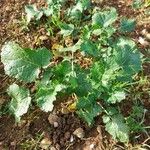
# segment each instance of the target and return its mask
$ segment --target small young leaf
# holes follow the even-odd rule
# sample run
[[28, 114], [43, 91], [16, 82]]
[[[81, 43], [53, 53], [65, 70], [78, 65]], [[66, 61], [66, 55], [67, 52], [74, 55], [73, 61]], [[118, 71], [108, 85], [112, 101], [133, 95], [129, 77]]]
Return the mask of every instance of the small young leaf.
[[68, 13], [71, 18], [71, 19], [80, 20], [82, 16], [83, 11], [89, 8], [90, 6], [90, 2], [91, 4], [90, 0], [77, 0], [77, 1], [76, 5], [72, 8], [71, 7], [68, 11]]
[[85, 10], [89, 8], [90, 6], [90, 2], [91, 4], [90, 0], [78, 0], [78, 1], [75, 7], [77, 7], [75, 8], [81, 11], [82, 13], [84, 9]]
[[10, 110], [14, 115], [17, 121], [20, 121], [20, 117], [26, 113], [28, 109], [31, 102], [31, 97], [29, 95], [29, 90], [26, 89], [18, 86], [17, 84], [14, 84], [10, 85], [7, 91], [9, 95], [12, 99], [10, 105]]
[[4, 69], [6, 74], [10, 76], [28, 82], [36, 81], [35, 80], [38, 76], [40, 72], [40, 68], [41, 68], [48, 65], [50, 60], [52, 56], [50, 52], [45, 48], [40, 48], [36, 50], [26, 49], [21, 48], [19, 45], [13, 42], [8, 42], [2, 47], [1, 58], [2, 62], [4, 65]]
[[117, 91], [113, 92], [107, 101], [114, 104], [114, 103], [119, 102], [120, 102], [125, 99], [125, 92], [123, 91]]
[[132, 32], [135, 28], [136, 23], [134, 19], [127, 19], [125, 18], [121, 20], [121, 22], [120, 27], [121, 25], [120, 30], [123, 32]]
[[132, 7], [135, 9], [140, 9], [143, 5], [144, 3], [143, 2], [145, 1], [141, 0], [133, 0]]
[[59, 51], [62, 52], [70, 52], [68, 51], [72, 52], [75, 52], [80, 49], [82, 42], [80, 39], [75, 45], [65, 48], [60, 48]]
[[36, 7], [35, 5], [28, 5], [26, 6], [25, 7], [25, 11], [27, 15], [27, 22], [28, 24], [31, 20], [31, 19], [35, 18], [36, 20], [40, 20], [40, 19], [43, 15], [43, 11], [39, 11]]
[[67, 36], [71, 35], [74, 30], [74, 25], [72, 24], [64, 24], [64, 22], [61, 26], [61, 31], [59, 32], [65, 36]]
[[53, 14], [53, 8], [49, 7], [47, 8], [43, 8], [42, 11], [43, 9], [43, 14], [48, 17]]
[[111, 8], [109, 11], [97, 12], [93, 15], [92, 20], [92, 24], [94, 25], [98, 25], [102, 27], [107, 27], [112, 24], [112, 23], [116, 21], [117, 17], [117, 13], [115, 8]]
[[103, 120], [106, 125], [106, 131], [112, 135], [114, 139], [119, 140], [121, 142], [128, 142], [129, 140], [129, 127], [125, 124], [123, 116], [121, 114], [118, 114], [114, 115], [110, 117], [106, 115], [103, 116]]

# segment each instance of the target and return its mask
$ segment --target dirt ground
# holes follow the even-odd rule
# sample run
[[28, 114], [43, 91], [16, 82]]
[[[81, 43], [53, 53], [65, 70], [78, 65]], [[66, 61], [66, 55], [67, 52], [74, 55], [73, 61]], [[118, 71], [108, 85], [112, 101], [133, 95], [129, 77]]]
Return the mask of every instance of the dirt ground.
[[[3, 115], [0, 114], [0, 150], [30, 150], [34, 149], [36, 150], [44, 148], [42, 142], [51, 145], [51, 150], [112, 150], [133, 149], [137, 150], [140, 148], [138, 146], [144, 142], [148, 145], [150, 144], [150, 139], [147, 140], [147, 135], [143, 134], [138, 138], [131, 143], [126, 146], [120, 143], [116, 143], [111, 137], [104, 129], [104, 126], [100, 117], [97, 117], [94, 126], [90, 128], [74, 113], [62, 113], [62, 107], [63, 102], [57, 105], [52, 113], [45, 113], [41, 111], [37, 108], [33, 106], [27, 114], [22, 118], [21, 122], [17, 124], [12, 116], [8, 115], [7, 108], [4, 108], [5, 104], [10, 100], [5, 92], [10, 82], [14, 82], [4, 74], [3, 65], [4, 64], [0, 63], [0, 109], [3, 110]], [[0, 0], [0, 50], [5, 41], [12, 40], [16, 41], [24, 47], [33, 47], [37, 46], [36, 41], [38, 37], [44, 35], [46, 32], [43, 26], [40, 26], [36, 29], [33, 28], [30, 32], [25, 32], [21, 30], [20, 25], [21, 18], [23, 14], [25, 5], [35, 3], [39, 6], [43, 6], [45, 0]], [[139, 37], [145, 38], [145, 35], [141, 34], [143, 29], [150, 33], [150, 25], [149, 27], [150, 19], [143, 14], [143, 10], [136, 11], [131, 8], [131, 0], [115, 0], [117, 1], [109, 0], [105, 0], [101, 3], [99, 0], [95, 0], [94, 5], [98, 7], [102, 7], [109, 6], [114, 7], [118, 10], [119, 16], [126, 16], [130, 18], [136, 18], [138, 23], [134, 32], [128, 35], [140, 46], [141, 50], [145, 57], [150, 58], [150, 48], [148, 51], [148, 45], [145, 45], [139, 42]], [[143, 104], [148, 111], [145, 117], [145, 125], [149, 126], [150, 122], [150, 98], [148, 94], [143, 92], [142, 101], [143, 99]], [[146, 62], [143, 66], [144, 70], [144, 74], [150, 78], [150, 64]], [[125, 108], [124, 112], [129, 112], [131, 107], [131, 103], [126, 103], [121, 105], [124, 110]], [[85, 136], [83, 138], [79, 138], [74, 132], [78, 129], [81, 130], [79, 134], [83, 134]], [[53, 126], [51, 123], [51, 119], [58, 123]], [[142, 91], [142, 87], [140, 88], [138, 89]], [[43, 43], [48, 45], [50, 43]], [[150, 131], [148, 131], [148, 132], [150, 136]]]

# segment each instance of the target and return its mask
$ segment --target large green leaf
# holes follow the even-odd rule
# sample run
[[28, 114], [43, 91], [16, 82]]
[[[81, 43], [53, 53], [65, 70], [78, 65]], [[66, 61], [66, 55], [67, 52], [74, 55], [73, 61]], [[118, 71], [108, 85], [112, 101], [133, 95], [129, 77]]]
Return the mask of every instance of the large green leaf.
[[135, 43], [131, 40], [124, 38], [119, 38], [119, 39], [114, 45], [114, 50], [115, 48], [114, 54], [115, 58], [114, 58], [116, 61], [118, 65], [122, 66], [124, 73], [124, 74], [132, 76], [133, 75], [136, 73], [138, 73], [141, 69], [141, 59], [140, 52], [136, 50]]
[[26, 113], [28, 109], [31, 102], [31, 98], [29, 94], [29, 90], [26, 89], [18, 86], [17, 84], [14, 84], [10, 85], [7, 91], [9, 95], [12, 99], [10, 103], [10, 110], [14, 115], [17, 121], [20, 121], [20, 117]]
[[106, 125], [105, 127], [106, 131], [108, 131], [113, 137], [113, 138], [122, 142], [128, 142], [129, 140], [129, 129], [127, 125], [125, 124], [124, 117], [120, 114], [116, 114], [112, 116], [110, 116], [104, 115], [103, 117], [103, 121]]
[[52, 56], [50, 52], [45, 48], [40, 48], [36, 50], [26, 49], [21, 48], [18, 44], [16, 44], [13, 42], [8, 42], [2, 47], [1, 58], [2, 62], [4, 65], [5, 73], [10, 76], [28, 82], [36, 81], [34, 80], [38, 77], [41, 68], [48, 65], [50, 60]]
[[97, 12], [93, 15], [92, 20], [92, 24], [94, 25], [98, 25], [102, 27], [107, 27], [112, 24], [112, 23], [116, 21], [117, 17], [117, 13], [115, 8], [111, 8], [111, 9], [107, 11]]
[[65, 86], [61, 84], [57, 84], [56, 86], [50, 88], [44, 87], [40, 87], [37, 93], [36, 94], [36, 100], [37, 104], [42, 110], [46, 112], [51, 111], [52, 111], [54, 106], [53, 102], [56, 100], [56, 96], [58, 92], [60, 92], [63, 88], [64, 90]]

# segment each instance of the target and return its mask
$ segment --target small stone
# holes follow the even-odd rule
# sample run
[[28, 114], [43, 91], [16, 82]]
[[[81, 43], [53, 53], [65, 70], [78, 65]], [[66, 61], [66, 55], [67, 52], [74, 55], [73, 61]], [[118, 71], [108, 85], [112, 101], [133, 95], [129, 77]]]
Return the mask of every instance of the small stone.
[[67, 141], [70, 137], [70, 132], [66, 132], [64, 136]]
[[5, 10], [7, 11], [11, 11], [12, 10], [10, 6], [8, 6], [10, 5], [6, 6]]
[[148, 40], [150, 40], [150, 33], [148, 33], [145, 35]]
[[58, 122], [54, 122], [54, 124], [53, 124], [56, 129], [59, 125]]
[[56, 148], [52, 146], [50, 149], [51, 150], [56, 150]]
[[97, 127], [97, 132], [101, 134], [101, 126], [99, 124]]
[[143, 36], [144, 35], [149, 41], [150, 39], [150, 33], [147, 33], [149, 32], [145, 29], [144, 28], [141, 32]]
[[138, 41], [141, 45], [146, 46], [150, 45], [148, 44], [150, 43], [143, 38], [141, 37], [140, 36]]
[[75, 135], [79, 138], [82, 139], [85, 135], [85, 133], [83, 129], [81, 128], [76, 129], [73, 133]]
[[14, 141], [10, 143], [11, 146], [15, 146], [16, 145], [16, 141], [15, 143]]
[[71, 144], [74, 140], [74, 138], [71, 134], [70, 140]]
[[3, 144], [3, 142], [0, 142], [0, 146], [4, 145]]
[[58, 122], [59, 121], [59, 117], [57, 115], [51, 114], [50, 114], [48, 118], [49, 123], [52, 125], [54, 125], [54, 122]]
[[42, 41], [48, 40], [48, 36], [42, 35], [38, 38]]
[[147, 33], [146, 29], [144, 29], [141, 31], [142, 35], [145, 35]]
[[44, 138], [41, 142], [40, 144], [40, 148], [44, 149], [45, 150], [49, 148], [52, 143], [53, 142], [48, 139], [48, 138]]
[[60, 150], [60, 146], [57, 142], [56, 147], [57, 148], [55, 149]]
[[96, 146], [94, 144], [90, 144], [90, 150], [91, 150]]
[[22, 120], [17, 124], [18, 127], [22, 127], [25, 123], [26, 124], [27, 121], [26, 120]]

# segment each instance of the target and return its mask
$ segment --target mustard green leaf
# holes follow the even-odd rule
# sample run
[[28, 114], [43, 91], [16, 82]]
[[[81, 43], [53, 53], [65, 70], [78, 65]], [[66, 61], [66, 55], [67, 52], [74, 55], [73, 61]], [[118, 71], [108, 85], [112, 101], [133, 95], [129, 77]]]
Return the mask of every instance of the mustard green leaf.
[[65, 86], [61, 84], [58, 84], [53, 87], [47, 88], [49, 87], [40, 87], [37, 93], [36, 94], [36, 100], [37, 104], [41, 109], [42, 110], [46, 112], [54, 110], [53, 109], [54, 105], [53, 103], [56, 99], [57, 93], [64, 89], [65, 87]]
[[130, 32], [134, 31], [136, 23], [134, 19], [129, 19], [123, 18], [121, 21], [120, 26], [120, 30], [123, 32]]
[[115, 8], [111, 8], [110, 10], [100, 12], [96, 12], [92, 17], [92, 24], [94, 25], [98, 25], [102, 27], [107, 27], [116, 21], [117, 17], [117, 12]]
[[25, 88], [20, 87], [16, 84], [11, 84], [13, 85], [10, 85], [7, 91], [10, 97], [12, 98], [10, 103], [10, 107], [9, 107], [11, 112], [12, 112], [15, 117], [17, 121], [20, 121], [21, 116], [25, 114], [26, 113], [27, 113], [29, 106], [31, 102], [31, 98], [30, 95], [29, 90], [28, 90]]
[[37, 79], [41, 68], [46, 66], [48, 65], [50, 60], [52, 57], [51, 53], [45, 48], [40, 48], [36, 50], [34, 50], [26, 48], [22, 48], [17, 44], [13, 42], [8, 42], [2, 47], [1, 58], [2, 62], [4, 65], [4, 69], [6, 74], [17, 79], [24, 80], [22, 81], [30, 82], [35, 81], [36, 77]]
[[106, 125], [105, 126], [106, 131], [112, 135], [115, 140], [119, 140], [121, 142], [128, 142], [129, 140], [129, 128], [126, 124], [124, 118], [121, 114], [116, 114], [112, 116], [110, 116], [104, 115], [103, 117], [103, 121]]
[[25, 7], [25, 11], [27, 15], [26, 14], [27, 19], [27, 23], [28, 23], [33, 19], [35, 18], [36, 20], [40, 20], [40, 19], [43, 15], [43, 11], [38, 10], [36, 6], [34, 5], [26, 5]]

